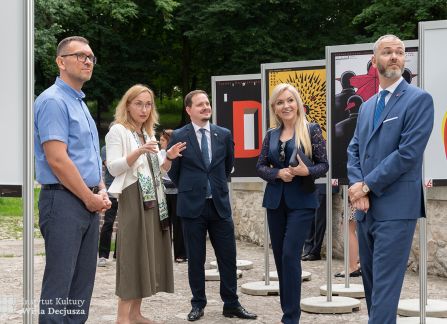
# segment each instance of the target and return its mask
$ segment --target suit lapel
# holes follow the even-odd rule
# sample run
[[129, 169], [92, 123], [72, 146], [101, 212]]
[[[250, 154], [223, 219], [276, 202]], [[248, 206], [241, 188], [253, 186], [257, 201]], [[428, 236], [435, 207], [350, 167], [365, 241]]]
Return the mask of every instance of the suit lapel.
[[216, 160], [217, 156], [216, 155], [217, 149], [217, 145], [218, 145], [220, 140], [218, 131], [217, 127], [213, 124], [210, 124], [210, 133], [211, 143], [212, 159], [209, 167], [211, 168], [211, 167]]
[[196, 156], [201, 157], [197, 160], [200, 160], [199, 164], [201, 165], [203, 169], [205, 169], [205, 165], [203, 160], [202, 157], [202, 153], [198, 142], [197, 137], [195, 133], [193, 125], [191, 123], [188, 125], [188, 129], [187, 133], [189, 138], [189, 141], [194, 150], [196, 154]]
[[276, 165], [280, 165], [281, 163], [279, 160], [278, 148], [279, 140], [281, 132], [281, 128], [279, 127], [278, 127], [271, 132], [270, 142], [269, 145], [270, 155], [274, 161]]

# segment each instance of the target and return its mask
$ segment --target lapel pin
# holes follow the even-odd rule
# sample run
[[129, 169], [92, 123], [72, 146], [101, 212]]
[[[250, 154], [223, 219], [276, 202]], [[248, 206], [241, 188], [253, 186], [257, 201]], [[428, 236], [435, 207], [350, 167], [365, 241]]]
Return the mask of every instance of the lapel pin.
[[217, 137], [217, 133], [213, 133], [215, 134], [213, 135]]

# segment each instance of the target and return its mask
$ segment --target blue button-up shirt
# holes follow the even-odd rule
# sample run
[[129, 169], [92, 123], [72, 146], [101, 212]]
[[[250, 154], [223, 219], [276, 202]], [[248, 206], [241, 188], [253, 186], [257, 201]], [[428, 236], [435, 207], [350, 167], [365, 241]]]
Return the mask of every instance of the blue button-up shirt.
[[43, 143], [53, 140], [61, 141], [67, 145], [67, 152], [69, 157], [73, 162], [79, 171], [86, 185], [90, 187], [98, 185], [101, 179], [101, 163], [98, 134], [96, 126], [85, 103], [83, 101], [85, 94], [72, 88], [61, 79], [57, 77], [55, 84], [48, 88], [35, 100], [34, 109], [34, 139], [36, 174], [36, 180], [42, 184], [48, 184], [59, 183], [58, 179], [52, 171], [46, 159], [43, 147]]

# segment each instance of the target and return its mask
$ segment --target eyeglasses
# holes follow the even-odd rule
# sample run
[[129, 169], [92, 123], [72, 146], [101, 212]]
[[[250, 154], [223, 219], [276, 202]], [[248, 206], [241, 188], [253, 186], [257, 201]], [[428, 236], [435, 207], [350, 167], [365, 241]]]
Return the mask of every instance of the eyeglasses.
[[280, 162], [284, 162], [285, 160], [285, 148], [286, 142], [281, 142], [279, 154], [279, 160]]
[[93, 55], [87, 55], [83, 53], [73, 53], [69, 54], [59, 55], [62, 57], [72, 56], [76, 56], [78, 62], [86, 63], [88, 58], [94, 65], [97, 64], [97, 57]]
[[140, 109], [147, 108], [148, 110], [152, 108], [153, 107], [153, 103], [152, 102], [148, 102], [144, 103], [140, 101], [136, 101], [138, 102], [131, 103], [135, 106]]

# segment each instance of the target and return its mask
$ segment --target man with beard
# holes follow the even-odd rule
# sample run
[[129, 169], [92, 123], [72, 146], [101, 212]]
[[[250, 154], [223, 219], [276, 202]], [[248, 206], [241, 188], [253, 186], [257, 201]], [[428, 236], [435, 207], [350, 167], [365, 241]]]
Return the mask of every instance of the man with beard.
[[183, 229], [188, 261], [188, 272], [189, 282], [193, 297], [191, 301], [192, 309], [187, 317], [188, 321], [196, 321], [204, 315], [204, 309], [206, 305], [204, 264], [206, 257], [206, 236], [207, 230], [214, 249], [220, 274], [220, 294], [224, 303], [223, 310], [223, 315], [227, 317], [235, 317], [247, 319], [256, 319], [256, 315], [248, 312], [240, 305], [237, 294], [236, 261], [236, 248], [227, 181], [234, 164], [234, 144], [229, 130], [210, 123], [211, 113], [211, 106], [206, 92], [199, 90], [195, 90], [186, 95], [185, 100], [186, 111], [190, 117], [191, 123], [173, 132], [167, 149], [178, 142], [186, 142], [186, 148], [179, 158], [172, 160], [169, 176], [178, 189], [177, 206], [177, 215], [182, 218]]
[[354, 135], [348, 148], [348, 176], [350, 185], [349, 194], [352, 204], [356, 208], [357, 228], [361, 266], [370, 324], [396, 323], [397, 308], [417, 219], [425, 216], [422, 186], [422, 170], [423, 154], [433, 127], [434, 109], [432, 97], [426, 92], [406, 82], [402, 76], [405, 60], [405, 46], [399, 38], [393, 35], [386, 35], [379, 38], [374, 45], [372, 63], [377, 68], [379, 75], [379, 94], [373, 96], [361, 106]]

